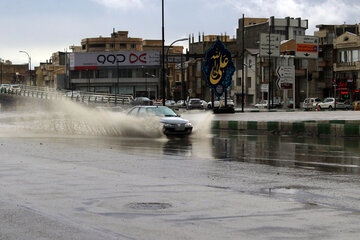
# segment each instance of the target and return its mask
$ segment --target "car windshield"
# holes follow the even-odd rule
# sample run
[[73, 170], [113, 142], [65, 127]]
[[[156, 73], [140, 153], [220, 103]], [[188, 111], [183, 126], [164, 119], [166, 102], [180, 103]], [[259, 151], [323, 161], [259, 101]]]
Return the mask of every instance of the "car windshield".
[[152, 108], [148, 108], [148, 111], [158, 116], [172, 117], [176, 117], [177, 115], [174, 111], [167, 107], [154, 107]]

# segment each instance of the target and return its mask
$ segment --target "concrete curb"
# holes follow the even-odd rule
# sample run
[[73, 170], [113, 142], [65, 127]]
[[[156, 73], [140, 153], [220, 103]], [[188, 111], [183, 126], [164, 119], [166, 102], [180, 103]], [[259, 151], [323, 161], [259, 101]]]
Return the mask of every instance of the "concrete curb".
[[318, 136], [320, 135], [343, 136], [356, 137], [360, 136], [360, 120], [344, 120], [304, 121], [295, 122], [259, 121], [244, 121], [212, 120], [212, 128], [215, 129], [241, 130], [246, 131], [250, 131], [269, 132], [277, 134], [297, 134], [314, 135]]

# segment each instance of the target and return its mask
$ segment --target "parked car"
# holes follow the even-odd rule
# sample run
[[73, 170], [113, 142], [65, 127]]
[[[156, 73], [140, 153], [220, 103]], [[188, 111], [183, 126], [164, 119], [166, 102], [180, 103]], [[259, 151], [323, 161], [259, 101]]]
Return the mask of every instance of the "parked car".
[[70, 91], [66, 92], [64, 96], [72, 98], [80, 98], [81, 96], [80, 92], [78, 91]]
[[[253, 106], [255, 106], [255, 108], [267, 108], [268, 106], [268, 102], [267, 100], [263, 100], [261, 101]], [[275, 102], [275, 100], [273, 105], [271, 100], [270, 102], [270, 108], [278, 108], [282, 107], [282, 104], [279, 102]]]
[[343, 109], [347, 110], [352, 109], [352, 105], [349, 100], [340, 99], [336, 99], [336, 109]]
[[[234, 103], [232, 99], [231, 98], [227, 98], [227, 107], [230, 107], [234, 108]], [[225, 105], [225, 101], [223, 98], [220, 102], [220, 107], [224, 107]]]
[[326, 98], [321, 102], [317, 103], [317, 106], [321, 109], [328, 109], [330, 110], [335, 108], [335, 98]]
[[208, 103], [206, 101], [202, 100], [200, 100], [202, 105], [202, 108], [205, 109], [207, 108]]
[[255, 104], [255, 108], [267, 108], [268, 104], [268, 101], [267, 100], [263, 100], [259, 102], [260, 103]]
[[186, 105], [185, 101], [183, 100], [178, 100], [175, 105], [177, 106], [175, 107], [185, 107]]
[[[218, 108], [220, 105], [220, 101], [216, 100], [214, 100], [214, 108]], [[212, 107], [212, 101], [209, 101], [207, 107], [209, 109], [213, 108]]]
[[141, 105], [144, 106], [144, 105], [147, 106], [153, 105], [153, 103], [149, 98], [145, 97], [137, 97], [130, 103], [135, 106]]
[[21, 89], [20, 85], [18, 84], [11, 84], [10, 87], [10, 91], [17, 92], [15, 91], [20, 91]]
[[176, 106], [176, 102], [173, 100], [166, 100], [165, 102], [165, 106], [171, 107], [175, 107]]
[[139, 117], [147, 117], [156, 116], [160, 118], [160, 122], [162, 125], [162, 130], [164, 134], [168, 136], [175, 135], [182, 135], [186, 136], [191, 134], [193, 127], [191, 123], [187, 120], [182, 118], [178, 115], [170, 108], [165, 106], [137, 106], [129, 109], [128, 115]]
[[[220, 100], [214, 100], [214, 108], [224, 107], [225, 105], [225, 100], [223, 98], [219, 101]], [[227, 106], [230, 107], [234, 108], [234, 103], [232, 99], [231, 98], [227, 98]], [[210, 100], [207, 105], [207, 108], [210, 109], [212, 108], [212, 103]]]
[[187, 105], [187, 109], [203, 109], [203, 106], [201, 100], [197, 98], [194, 98], [190, 99]]
[[306, 109], [306, 110], [315, 108], [318, 103], [322, 101], [321, 100], [320, 98], [306, 98], [303, 103], [303, 108]]
[[0, 86], [0, 90], [4, 92], [8, 92], [10, 89], [11, 85], [9, 84], [1, 84]]

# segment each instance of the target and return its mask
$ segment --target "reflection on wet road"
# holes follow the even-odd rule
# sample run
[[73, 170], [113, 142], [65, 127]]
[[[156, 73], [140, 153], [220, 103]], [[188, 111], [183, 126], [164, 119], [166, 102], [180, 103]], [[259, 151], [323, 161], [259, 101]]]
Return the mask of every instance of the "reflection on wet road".
[[296, 136], [256, 135], [250, 135], [233, 131], [213, 131], [212, 134], [199, 138], [190, 137], [188, 138], [171, 138], [173, 139], [161, 138], [152, 139], [146, 138], [98, 138], [100, 137], [93, 138], [93, 144], [98, 146], [109, 147], [132, 153], [149, 153], [182, 157], [204, 158], [236, 162], [243, 162], [259, 164], [264, 164], [277, 167], [287, 167], [321, 171], [328, 172], [335, 172], [347, 174], [360, 174], [360, 147], [357, 138], [302, 137]]
[[234, 132], [216, 132], [212, 141], [214, 157], [222, 160], [248, 162], [253, 163], [266, 164], [278, 167], [290, 167], [310, 169], [333, 172], [350, 173], [359, 174], [360, 162], [360, 153], [359, 142], [357, 138], [306, 137], [292, 136], [260, 135], [245, 135]]

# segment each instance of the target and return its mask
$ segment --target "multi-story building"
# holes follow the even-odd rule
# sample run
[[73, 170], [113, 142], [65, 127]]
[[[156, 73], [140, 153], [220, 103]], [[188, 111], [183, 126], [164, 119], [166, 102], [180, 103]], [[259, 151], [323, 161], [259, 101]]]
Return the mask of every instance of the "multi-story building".
[[[160, 63], [161, 60], [162, 40], [144, 40], [140, 38], [130, 38], [127, 31], [114, 31], [110, 37], [86, 38], [81, 41], [81, 47], [71, 46], [73, 52], [69, 54], [69, 59], [68, 63], [70, 68], [69, 81], [69, 88], [79, 90], [93, 92], [101, 92], [115, 94], [130, 94], [136, 97], [143, 96], [147, 96], [153, 99], [163, 97], [161, 96], [163, 86], [160, 81], [161, 73]], [[174, 98], [172, 89], [175, 84], [175, 62], [172, 60], [174, 55], [180, 56], [183, 50], [183, 46], [165, 46], [166, 52], [166, 65], [167, 98]]]
[[[351, 75], [354, 74], [349, 72], [343, 67], [346, 65], [351, 65], [351, 60], [347, 63], [344, 62], [347, 56], [343, 55], [344, 60], [341, 60], [341, 51], [345, 54], [347, 47], [351, 52], [354, 47], [350, 45], [355, 43], [347, 44], [352, 41], [342, 41], [341, 36], [347, 32], [358, 36], [360, 32], [360, 24], [342, 24], [340, 25], [317, 25], [318, 31], [314, 32], [314, 35], [319, 37], [319, 60], [318, 64], [319, 70], [319, 81], [325, 85], [323, 97], [332, 96], [335, 94], [339, 97], [345, 97], [349, 98], [351, 97], [343, 87], [342, 81], [343, 82], [347, 79], [356, 79]], [[335, 49], [335, 39], [337, 43], [337, 47]], [[334, 85], [338, 88], [334, 90]], [[345, 84], [349, 86], [353, 84]], [[352, 70], [355, 74], [356, 71]]]
[[360, 36], [356, 34], [348, 32], [346, 32], [334, 39], [334, 44], [333, 44], [336, 55], [336, 61], [333, 66], [334, 74], [333, 84], [335, 92], [337, 97], [348, 99], [359, 99], [359, 93], [360, 83], [359, 79], [360, 67]]
[[66, 59], [67, 53], [63, 52], [57, 52], [52, 54], [52, 56], [50, 60], [45, 62], [46, 63], [40, 63], [40, 67], [35, 67], [36, 76], [36, 80], [37, 86], [42, 86], [60, 89], [65, 89], [66, 87], [65, 83], [66, 81]]
[[[269, 58], [259, 57], [256, 60], [255, 69], [257, 69], [255, 76], [251, 76], [257, 79], [255, 80], [249, 80], [248, 58], [252, 56], [254, 61], [255, 54], [250, 54], [249, 50], [254, 53], [254, 51], [249, 49], [259, 49], [260, 43], [260, 37], [261, 33], [268, 33], [279, 34], [281, 43], [287, 40], [295, 39], [298, 36], [304, 36], [307, 28], [308, 28], [308, 21], [300, 18], [292, 18], [288, 17], [284, 18], [279, 18], [272, 17], [268, 18], [243, 18], [239, 19], [239, 25], [237, 31], [237, 55], [236, 62], [237, 70], [234, 77], [236, 79], [232, 89], [232, 93], [235, 97], [235, 100], [237, 104], [241, 103], [242, 93], [242, 88], [241, 83], [244, 83], [244, 101], [249, 105], [253, 104], [259, 101], [263, 98], [268, 99], [268, 92], [261, 88], [265, 84], [271, 84], [275, 97], [279, 98], [284, 96], [283, 92], [276, 89], [275, 83], [276, 77], [275, 68], [281, 63], [281, 59], [272, 58], [269, 65]], [[306, 73], [303, 61], [299, 61], [295, 64], [298, 69], [302, 69], [303, 71], [297, 73], [297, 99], [298, 105], [302, 98], [305, 98], [304, 89], [306, 85]], [[245, 72], [244, 77], [246, 81], [242, 81], [242, 71]], [[292, 95], [291, 89], [285, 95]], [[242, 53], [242, 49], [244, 49], [244, 56]], [[249, 84], [250, 82], [255, 84]]]
[[0, 59], [0, 84], [30, 84], [30, 76], [31, 72], [29, 72], [29, 65], [27, 64], [12, 64], [12, 62], [8, 60], [4, 61], [3, 59]]

